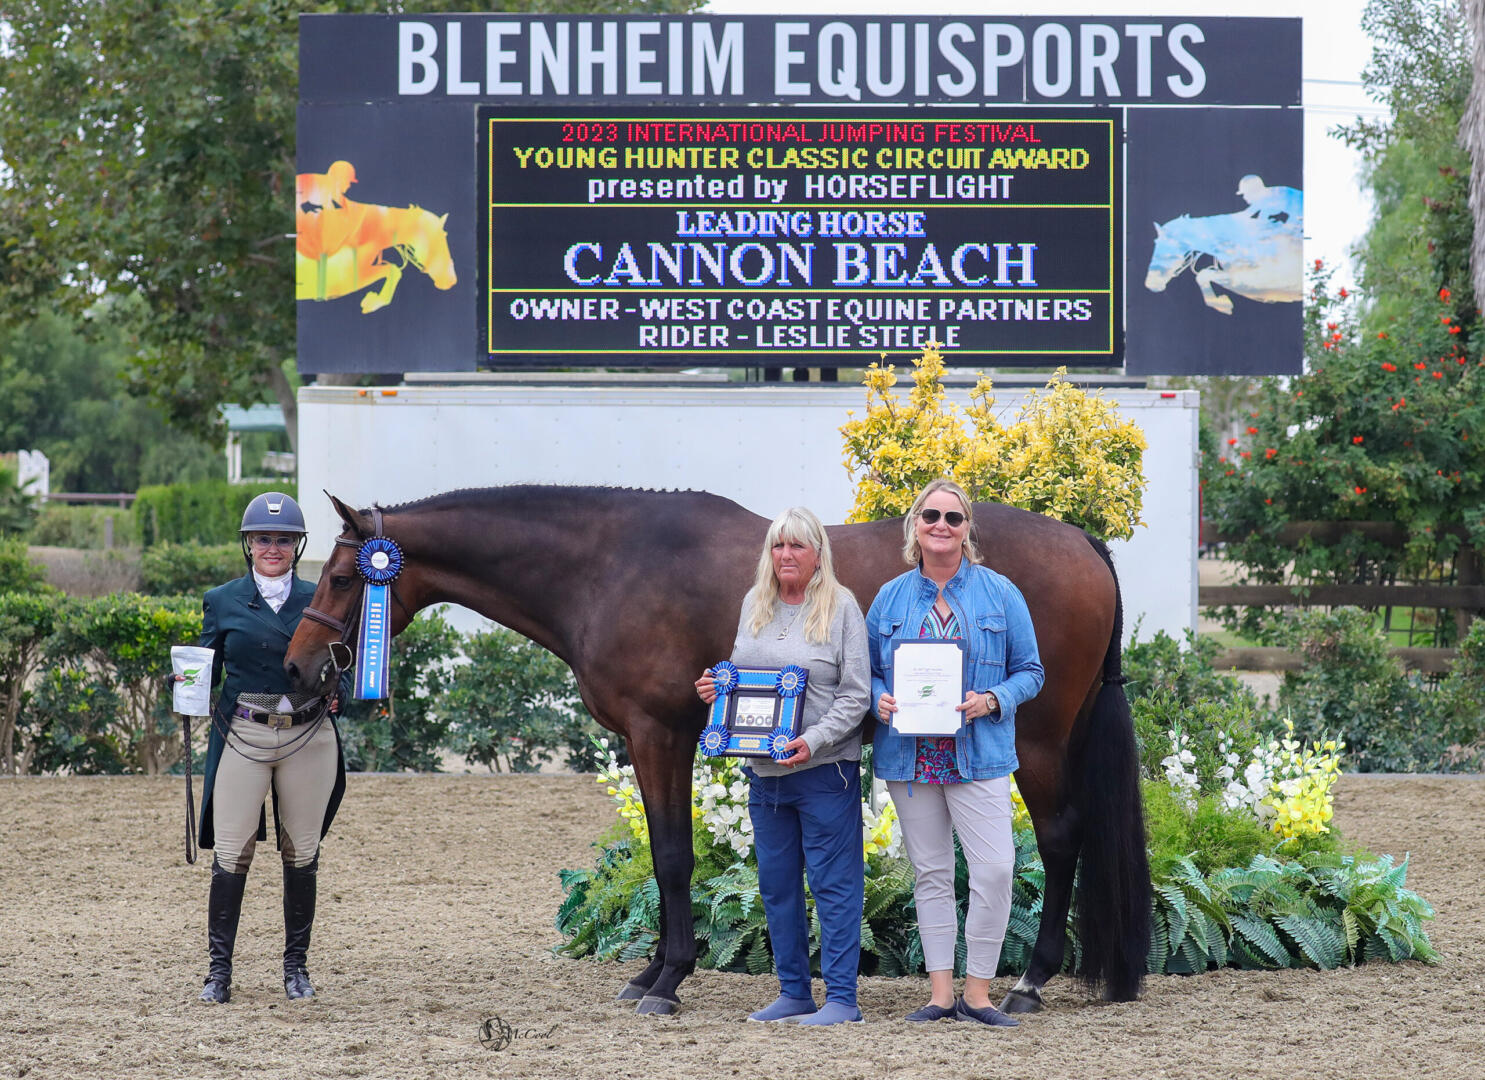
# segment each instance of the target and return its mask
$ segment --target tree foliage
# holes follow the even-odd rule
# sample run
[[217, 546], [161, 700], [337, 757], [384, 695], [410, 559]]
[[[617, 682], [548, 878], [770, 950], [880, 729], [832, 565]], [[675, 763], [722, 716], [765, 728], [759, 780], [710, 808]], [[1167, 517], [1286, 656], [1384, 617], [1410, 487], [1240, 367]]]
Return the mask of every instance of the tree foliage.
[[436, 613], [420, 613], [393, 641], [389, 680], [390, 697], [384, 701], [358, 701], [344, 703], [341, 723], [342, 741], [348, 768], [361, 771], [438, 770], [441, 748], [448, 742], [450, 723], [441, 704], [450, 684], [450, 666], [460, 649], [461, 636]]
[[[1479, 434], [1485, 423], [1485, 363], [1479, 355], [1480, 317], [1467, 270], [1472, 228], [1467, 200], [1468, 162], [1456, 138], [1471, 79], [1468, 32], [1458, 4], [1442, 0], [1369, 0], [1362, 23], [1375, 45], [1364, 79], [1370, 92], [1391, 107], [1385, 122], [1361, 121], [1340, 133], [1363, 151], [1376, 213], [1359, 251], [1361, 295], [1333, 286], [1331, 269], [1315, 262], [1305, 309], [1306, 374], [1292, 380], [1266, 379], [1242, 428], [1204, 457], [1205, 511], [1222, 533], [1239, 538], [1227, 550], [1254, 581], [1316, 583], [1380, 582], [1400, 573], [1422, 575], [1453, 557], [1463, 544], [1485, 549], [1485, 453]], [[1279, 537], [1283, 524], [1297, 520], [1393, 522], [1404, 526], [1409, 540], [1401, 551], [1355, 533], [1333, 542], [1302, 541], [1297, 548]], [[1260, 621], [1251, 608], [1244, 630], [1260, 633]]]
[[[37, 449], [49, 457], [52, 491], [128, 492], [144, 484], [204, 479], [223, 474], [225, 463], [217, 448], [217, 434], [209, 441], [168, 427], [162, 408], [131, 393], [127, 378], [132, 343], [124, 321], [110, 314], [120, 305], [107, 303], [92, 308], [93, 324], [85, 334], [70, 317], [47, 311], [8, 327], [0, 325], [0, 450]], [[5, 205], [5, 190], [0, 180], [0, 209]], [[0, 292], [0, 314], [6, 309], [6, 297]]]
[[[136, 339], [132, 368], [137, 387], [157, 402], [177, 425], [207, 436], [221, 402], [254, 402], [274, 395], [292, 416], [294, 387], [285, 368], [294, 346], [293, 211], [298, 17], [305, 5], [274, 0], [80, 3], [75, 0], [16, 0], [6, 5], [0, 68], [0, 313], [33, 314], [57, 303], [82, 316], [106, 293], [138, 297], [141, 305], [120, 309]], [[524, 12], [685, 12], [698, 6], [697, 0], [528, 0], [505, 7]], [[352, 0], [318, 10], [398, 13], [405, 6], [384, 0]], [[425, 0], [415, 9], [431, 13], [467, 10], [461, 0]]]
[[580, 706], [571, 672], [560, 659], [510, 630], [498, 629], [470, 636], [463, 644], [470, 663], [457, 669], [443, 700], [443, 709], [451, 721], [452, 741], [468, 762], [512, 772], [535, 772], [548, 754], [566, 743], [569, 759], [582, 754], [596, 728]]
[[1379, 319], [1391, 318], [1410, 293], [1435, 291], [1446, 284], [1454, 291], [1460, 316], [1475, 313], [1468, 263], [1473, 223], [1468, 203], [1469, 159], [1457, 136], [1471, 88], [1470, 36], [1466, 18], [1457, 0], [1368, 0], [1361, 25], [1373, 44], [1373, 56], [1362, 77], [1369, 94], [1389, 107], [1388, 118], [1341, 127], [1337, 133], [1364, 154], [1366, 181], [1373, 197], [1375, 217], [1361, 246], [1361, 284]]

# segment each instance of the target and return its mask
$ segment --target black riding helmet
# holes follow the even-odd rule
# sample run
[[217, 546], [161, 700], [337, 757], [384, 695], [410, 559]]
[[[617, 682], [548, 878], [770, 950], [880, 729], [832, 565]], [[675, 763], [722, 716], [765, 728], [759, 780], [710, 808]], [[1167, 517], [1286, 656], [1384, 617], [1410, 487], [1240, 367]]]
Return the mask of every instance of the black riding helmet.
[[240, 541], [245, 558], [251, 568], [251, 557], [248, 540], [249, 533], [300, 534], [294, 552], [293, 569], [297, 571], [297, 565], [307, 542], [307, 531], [303, 514], [295, 500], [286, 494], [278, 492], [268, 492], [255, 497], [248, 505], [244, 512], [240, 529]]

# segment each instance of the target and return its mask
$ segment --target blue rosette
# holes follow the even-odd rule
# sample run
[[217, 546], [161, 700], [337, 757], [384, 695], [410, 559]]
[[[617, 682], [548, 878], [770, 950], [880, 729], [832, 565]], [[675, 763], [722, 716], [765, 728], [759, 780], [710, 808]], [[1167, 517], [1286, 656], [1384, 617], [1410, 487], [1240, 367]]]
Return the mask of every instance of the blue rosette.
[[703, 730], [699, 742], [702, 754], [709, 757], [720, 756], [728, 746], [728, 732], [725, 726], [711, 725]]
[[362, 544], [356, 556], [357, 569], [364, 581], [371, 585], [388, 585], [398, 577], [404, 565], [403, 553], [394, 541], [386, 537], [373, 537]]
[[788, 665], [780, 670], [775, 681], [775, 689], [779, 696], [785, 698], [797, 697], [804, 693], [809, 673], [802, 667], [795, 665]]
[[740, 676], [737, 667], [729, 661], [722, 661], [712, 666], [712, 674], [717, 695], [730, 694], [738, 685]]
[[792, 755], [785, 747], [792, 737], [782, 731], [777, 731], [772, 737], [769, 747], [769, 756], [776, 761], [781, 761]]

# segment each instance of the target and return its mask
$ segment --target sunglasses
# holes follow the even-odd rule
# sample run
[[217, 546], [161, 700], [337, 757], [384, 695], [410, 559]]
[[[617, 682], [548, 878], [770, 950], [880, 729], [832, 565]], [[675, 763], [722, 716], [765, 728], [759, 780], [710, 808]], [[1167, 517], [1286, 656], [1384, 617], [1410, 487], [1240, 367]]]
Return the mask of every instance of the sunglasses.
[[254, 547], [265, 550], [271, 547], [292, 548], [297, 544], [297, 538], [293, 536], [271, 536], [259, 534], [252, 537], [252, 543]]
[[925, 524], [932, 525], [938, 522], [941, 516], [950, 528], [957, 528], [964, 524], [966, 518], [964, 514], [958, 511], [951, 511], [943, 512], [934, 508], [927, 508], [919, 511], [919, 516]]

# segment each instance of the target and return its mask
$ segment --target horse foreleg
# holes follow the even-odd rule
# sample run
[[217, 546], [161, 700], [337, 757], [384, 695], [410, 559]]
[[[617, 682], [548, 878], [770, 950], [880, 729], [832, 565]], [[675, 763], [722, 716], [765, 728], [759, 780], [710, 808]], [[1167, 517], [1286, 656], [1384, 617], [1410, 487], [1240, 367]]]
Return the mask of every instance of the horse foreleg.
[[362, 313], [366, 314], [384, 307], [390, 303], [402, 275], [402, 269], [393, 263], [383, 263], [376, 267], [378, 275], [384, 279], [382, 287], [378, 290], [368, 292], [362, 298], [360, 305]]
[[629, 726], [628, 743], [646, 809], [653, 863], [660, 896], [660, 937], [654, 961], [620, 993], [621, 999], [640, 995], [637, 1013], [668, 1016], [679, 1008], [678, 986], [695, 969], [696, 947], [690, 897], [694, 857], [692, 837], [692, 765], [695, 753], [695, 737], [691, 733], [675, 731], [647, 717]]
[[1195, 277], [1207, 306], [1224, 314], [1232, 315], [1234, 307], [1232, 299], [1225, 295], [1218, 295], [1213, 288], [1213, 283], [1227, 285], [1225, 272], [1218, 266], [1210, 266], [1195, 272]]
[[[665, 891], [662, 887], [660, 891], [660, 928], [654, 955], [651, 961], [642, 972], [627, 982], [617, 995], [617, 1000], [624, 1001], [630, 1000], [639, 1001], [646, 997], [665, 967], [667, 951], [665, 928], [669, 923]], [[637, 778], [640, 770], [633, 740], [626, 738], [626, 744], [631, 762], [635, 762]], [[648, 827], [653, 830], [653, 818], [646, 798], [646, 814]], [[651, 832], [652, 866], [654, 849], [653, 831]], [[643, 794], [645, 783], [640, 777], [640, 785]], [[657, 882], [660, 877], [657, 870]]]

